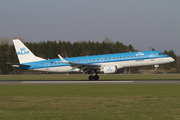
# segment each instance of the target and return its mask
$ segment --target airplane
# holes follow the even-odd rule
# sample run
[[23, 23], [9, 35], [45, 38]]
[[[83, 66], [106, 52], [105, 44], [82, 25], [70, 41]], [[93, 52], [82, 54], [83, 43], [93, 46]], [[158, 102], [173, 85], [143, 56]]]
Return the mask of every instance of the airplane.
[[[77, 72], [81, 72], [84, 74], [90, 74], [89, 79], [90, 80], [99, 80], [99, 78], [98, 73], [111, 74], [119, 72], [120, 69], [131, 67], [136, 67], [154, 65], [164, 64], [174, 62], [173, 58], [159, 51], [148, 51], [130, 52], [122, 53], [106, 54], [98, 55], [86, 56], [74, 57], [64, 58], [58, 54], [57, 54], [59, 58], [55, 59], [46, 59], [35, 56], [19, 39], [12, 39], [17, 55], [18, 59], [20, 63], [11, 65], [14, 67], [18, 67], [20, 69], [31, 70], [47, 72], [64, 73]], [[93, 76], [94, 72], [96, 74]]]

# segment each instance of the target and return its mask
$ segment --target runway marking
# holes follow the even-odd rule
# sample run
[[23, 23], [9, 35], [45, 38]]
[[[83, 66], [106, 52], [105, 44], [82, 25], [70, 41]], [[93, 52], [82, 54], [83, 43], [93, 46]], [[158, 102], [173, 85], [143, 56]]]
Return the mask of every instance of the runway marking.
[[23, 81], [22, 84], [104, 84], [102, 83], [107, 84], [109, 84], [114, 83], [112, 84], [117, 83], [131, 83], [135, 81]]
[[80, 81], [82, 80], [77, 81], [73, 80], [68, 81], [64, 80], [61, 81], [60, 79], [59, 81], [51, 80], [53, 81], [49, 80], [50, 81], [42, 80], [43, 81], [39, 80], [26, 80], [28, 81], [24, 80], [25, 81], [17, 80], [0, 80], [0, 85], [10, 85], [27, 84], [47, 84], [45, 85], [50, 84], [60, 84], [58, 85], [63, 84], [180, 84], [180, 79], [176, 79], [178, 80], [130, 80], [132, 81], [128, 80], [122, 80], [124, 81], [118, 80], [120, 81], [116, 80], [109, 80], [105, 81], [107, 80], [101, 81], [102, 80], [98, 81], [86, 81], [84, 80]]

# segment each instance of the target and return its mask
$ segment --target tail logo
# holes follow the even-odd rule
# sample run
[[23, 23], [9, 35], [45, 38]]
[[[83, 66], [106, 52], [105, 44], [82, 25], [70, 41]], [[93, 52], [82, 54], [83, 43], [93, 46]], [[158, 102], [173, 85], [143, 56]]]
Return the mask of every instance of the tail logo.
[[23, 47], [19, 49], [21, 50], [17, 52], [17, 55], [21, 55], [30, 54], [28, 50], [27, 52], [25, 47], [24, 49]]

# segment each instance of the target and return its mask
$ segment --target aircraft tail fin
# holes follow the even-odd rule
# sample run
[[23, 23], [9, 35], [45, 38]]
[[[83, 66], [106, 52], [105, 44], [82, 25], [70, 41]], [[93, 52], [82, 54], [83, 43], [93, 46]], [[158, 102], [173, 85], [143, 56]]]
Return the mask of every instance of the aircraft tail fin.
[[45, 60], [45, 59], [35, 56], [22, 42], [18, 39], [13, 39], [13, 43], [15, 47], [16, 52], [20, 63], [23, 64], [21, 63], [33, 62], [38, 61]]

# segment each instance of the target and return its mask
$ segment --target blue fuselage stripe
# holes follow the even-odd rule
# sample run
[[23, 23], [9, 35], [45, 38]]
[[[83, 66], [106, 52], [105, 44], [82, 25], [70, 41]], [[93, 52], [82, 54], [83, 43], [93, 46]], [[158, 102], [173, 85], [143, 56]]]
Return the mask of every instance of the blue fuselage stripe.
[[[167, 55], [160, 55], [158, 54], [163, 52], [157, 51], [141, 51], [143, 52], [138, 52], [124, 53], [108, 54], [104, 55], [100, 55], [86, 56], [79, 57], [63, 58], [67, 61], [73, 62], [75, 63], [90, 64], [98, 64], [112, 62], [119, 62], [130, 61], [139, 60], [152, 59], [163, 58], [170, 57]], [[57, 67], [68, 66], [71, 64], [61, 63], [63, 62], [59, 59], [49, 59], [51, 60], [46, 60], [35, 62], [23, 63], [26, 65], [31, 65], [31, 67], [20, 67], [18, 68], [25, 69], [35, 69], [49, 67]]]

